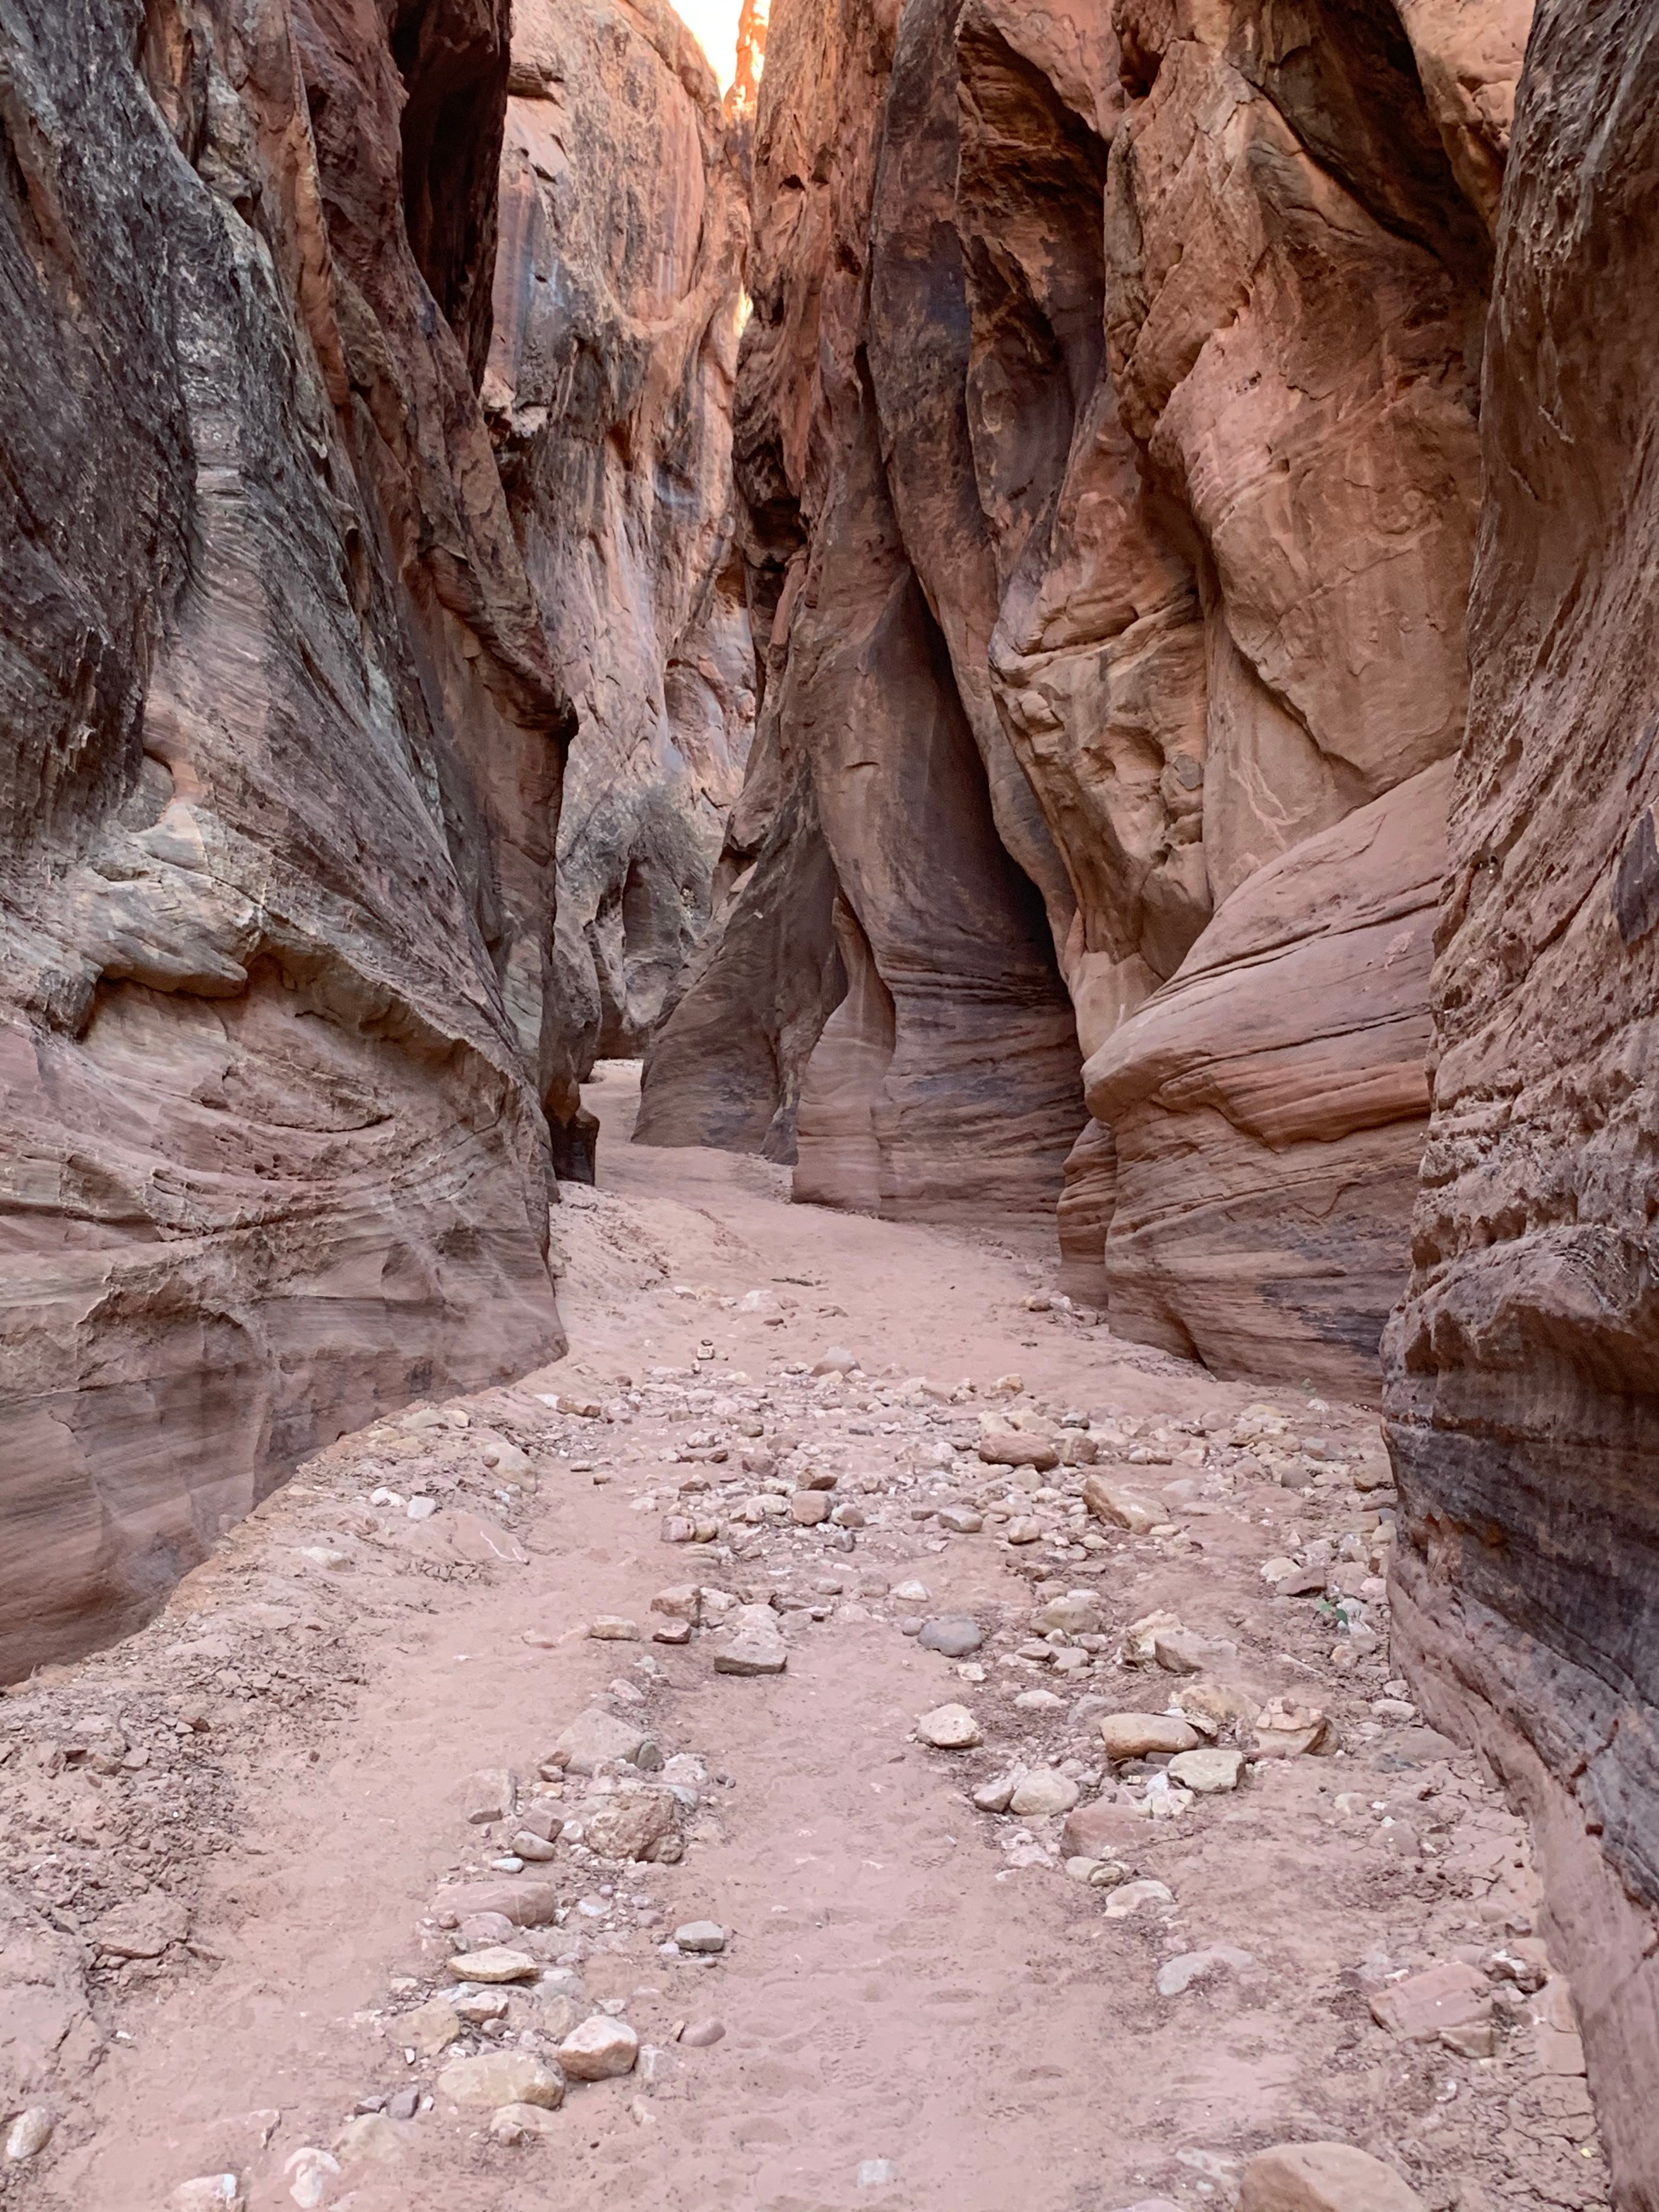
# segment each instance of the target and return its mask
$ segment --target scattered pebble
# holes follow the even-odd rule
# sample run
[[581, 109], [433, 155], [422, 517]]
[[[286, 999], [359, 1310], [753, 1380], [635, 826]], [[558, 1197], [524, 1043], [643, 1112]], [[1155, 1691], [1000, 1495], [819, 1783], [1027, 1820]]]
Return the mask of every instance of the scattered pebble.
[[[1165, 1997], [1182, 1994], [1194, 1984], [1225, 1970], [1240, 1971], [1253, 1967], [1257, 1961], [1250, 1952], [1227, 1946], [1214, 1946], [1198, 1951], [1184, 1954], [1167, 1960], [1159, 1969], [1155, 1981], [1158, 1993]], [[1114, 1903], [1123, 1892], [1115, 1893]]]
[[948, 1703], [924, 1714], [916, 1723], [916, 1734], [921, 1741], [938, 1748], [964, 1749], [976, 1747], [982, 1740], [981, 1729], [972, 1714], [960, 1704]]
[[1067, 1813], [1075, 1806], [1080, 1795], [1077, 1783], [1054, 1770], [1042, 1767], [1024, 1775], [1012, 1790], [1008, 1810], [1015, 1815], [1052, 1815]]
[[580, 2023], [558, 2046], [558, 2061], [566, 2075], [574, 2081], [589, 2082], [622, 2076], [632, 2071], [638, 2058], [639, 2038], [634, 2028], [624, 2021], [599, 2013]]
[[1103, 1714], [1097, 1723], [1107, 1758], [1119, 1762], [1146, 1756], [1149, 1753], [1173, 1754], [1200, 1750], [1203, 1739], [1188, 1721], [1170, 1716], [1131, 1714]]
[[787, 1668], [787, 1650], [775, 1613], [769, 1606], [743, 1605], [732, 1611], [714, 1656], [714, 1669], [718, 1674], [750, 1677], [782, 1674]]
[[962, 1658], [980, 1649], [984, 1641], [984, 1632], [978, 1621], [964, 1615], [923, 1620], [916, 1638], [920, 1645], [952, 1658]]
[[246, 2198], [237, 2174], [229, 2172], [198, 2177], [182, 2183], [166, 2200], [167, 2212], [246, 2212]]
[[508, 2146], [519, 2146], [556, 2133], [560, 2127], [550, 2107], [530, 2102], [511, 2102], [493, 2111], [488, 2125], [492, 2140]]
[[1198, 1795], [1224, 1793], [1237, 1789], [1243, 1776], [1245, 1763], [1243, 1753], [1234, 1748], [1223, 1747], [1188, 1750], [1172, 1758], [1167, 1771], [1171, 1782]]
[[436, 2093], [459, 2106], [495, 2109], [512, 2104], [531, 2104], [555, 2111], [562, 2101], [565, 2084], [561, 2072], [530, 2051], [501, 2050], [453, 2060], [437, 2075]]
[[506, 1947], [493, 1947], [465, 1953], [450, 1958], [447, 1969], [454, 1979], [495, 1984], [535, 1978], [539, 1971], [538, 1962], [527, 1953]]
[[13, 2121], [5, 2136], [4, 2154], [8, 2160], [21, 2162], [38, 2155], [50, 2142], [55, 2125], [54, 2115], [48, 2107], [37, 2106], [26, 2108]]
[[313, 2212], [325, 2203], [331, 2182], [339, 2177], [342, 2169], [337, 2160], [330, 2153], [314, 2146], [304, 2146], [291, 2154], [283, 2165], [283, 2176], [289, 2183], [289, 2193], [292, 2202], [301, 2208], [301, 2212]]

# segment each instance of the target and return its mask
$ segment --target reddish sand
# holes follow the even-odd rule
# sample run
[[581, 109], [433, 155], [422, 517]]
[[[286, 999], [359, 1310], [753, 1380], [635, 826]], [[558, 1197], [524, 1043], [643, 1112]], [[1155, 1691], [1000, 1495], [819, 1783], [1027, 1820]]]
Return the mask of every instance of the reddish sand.
[[[1387, 1647], [1340, 1671], [1340, 1635], [1316, 1597], [1273, 1598], [1256, 1570], [1291, 1539], [1353, 1530], [1380, 1500], [1339, 1482], [1307, 1498], [1255, 1472], [1217, 1476], [1232, 1416], [1265, 1395], [1115, 1340], [1065, 1312], [1025, 1310], [1049, 1262], [947, 1233], [787, 1206], [783, 1175], [756, 1161], [625, 1146], [634, 1071], [609, 1067], [588, 1097], [604, 1116], [600, 1185], [559, 1212], [570, 1359], [469, 1409], [532, 1446], [538, 1494], [497, 1516], [485, 1480], [425, 1522], [366, 1502], [377, 1483], [412, 1493], [465, 1439], [428, 1431], [402, 1472], [384, 1430], [343, 1443], [237, 1531], [140, 1637], [0, 1705], [0, 1721], [39, 1747], [113, 1716], [165, 1774], [137, 1820], [118, 1811], [147, 1777], [1, 1767], [11, 1843], [57, 1825], [66, 1912], [134, 1888], [189, 1902], [196, 1949], [99, 1976], [81, 2064], [41, 2097], [60, 2114], [49, 2149], [0, 2185], [0, 2200], [89, 2212], [154, 2212], [190, 2176], [235, 2171], [254, 2212], [289, 2206], [295, 2151], [332, 2145], [360, 2098], [434, 2083], [445, 2060], [406, 2064], [395, 2019], [441, 1985], [452, 1939], [428, 1917], [439, 1882], [504, 1846], [462, 1820], [459, 1790], [471, 1770], [509, 1765], [528, 1784], [560, 1727], [617, 1678], [632, 1679], [663, 1752], [699, 1751], [714, 1771], [679, 1864], [606, 1869], [561, 1853], [547, 1868], [568, 1899], [616, 1894], [526, 1941], [546, 1960], [575, 1949], [589, 1999], [620, 1998], [661, 2074], [571, 2089], [547, 2139], [508, 2148], [444, 2099], [386, 2138], [393, 2163], [347, 2167], [321, 2201], [368, 2212], [531, 2212], [531, 2208], [970, 2212], [1112, 2212], [1155, 2196], [1188, 2207], [1229, 2203], [1249, 2153], [1285, 2138], [1342, 2138], [1382, 2155], [1437, 2209], [1606, 2202], [1583, 2085], [1529, 2024], [1540, 2002], [1498, 2003], [1493, 2057], [1396, 2041], [1372, 2021], [1368, 1998], [1389, 1976], [1528, 1937], [1537, 1897], [1523, 1834], [1463, 1754], [1400, 1713], [1377, 1717]], [[1078, 1695], [1161, 1712], [1179, 1678], [1114, 1662], [1121, 1628], [1157, 1608], [1239, 1647], [1233, 1672], [1330, 1712], [1342, 1753], [1259, 1764], [1242, 1788], [1164, 1821], [1129, 1816], [1121, 1856], [1176, 1900], [1125, 1919], [1058, 1863], [1059, 1824], [976, 1813], [966, 1792], [1014, 1757], [1100, 1759], [1092, 1722], [1068, 1717]], [[1118, 1469], [1149, 1495], [1184, 1477], [1217, 1494], [1170, 1505], [1174, 1536], [1109, 1539], [1071, 1562], [912, 1518], [913, 1492], [859, 1493], [856, 1474], [905, 1472], [933, 1405], [896, 1389], [905, 1376], [988, 1386], [1013, 1370], [1024, 1393], [944, 1408], [958, 1430], [988, 1403], [1206, 1422], [1209, 1442], [1176, 1432], [1171, 1463]], [[741, 1440], [708, 1407], [617, 1424], [554, 1417], [534, 1391], [610, 1396], [655, 1365], [685, 1367], [706, 1336], [716, 1358], [680, 1388], [764, 1389], [763, 1425], [825, 1439], [869, 1517], [850, 1553], [820, 1528], [727, 1528], [750, 1556], [695, 1567], [659, 1531], [679, 1483], [732, 1475]], [[714, 1674], [707, 1635], [682, 1649], [586, 1638], [599, 1613], [653, 1625], [653, 1593], [685, 1581], [817, 1599], [784, 1614], [787, 1673], [753, 1680]], [[1098, 1592], [1110, 1646], [1041, 1713], [1013, 1706], [1050, 1668], [1011, 1664], [1041, 1576]], [[900, 1632], [901, 1616], [969, 1612], [988, 1628], [979, 1684]], [[1370, 1417], [1279, 1393], [1292, 1431], [1377, 1455]], [[940, 1753], [913, 1740], [916, 1717], [950, 1698], [975, 1711], [985, 1747]], [[1253, 1955], [1166, 1997], [1154, 1985], [1161, 1961], [1217, 1944]], [[775, 1371], [838, 1343], [865, 1366], [842, 1393]], [[663, 1937], [695, 1917], [730, 1931], [718, 1961], [664, 1960]], [[459, 1555], [510, 1523], [528, 1559], [481, 1568]], [[728, 2032], [706, 2050], [676, 2045], [675, 2024], [715, 2014]], [[665, 1451], [718, 1431], [726, 1461], [669, 1464]], [[781, 1324], [722, 1303], [758, 1289], [787, 1306]], [[918, 1577], [926, 1603], [859, 1593]], [[187, 1741], [164, 1724], [194, 1705], [209, 1726]]]

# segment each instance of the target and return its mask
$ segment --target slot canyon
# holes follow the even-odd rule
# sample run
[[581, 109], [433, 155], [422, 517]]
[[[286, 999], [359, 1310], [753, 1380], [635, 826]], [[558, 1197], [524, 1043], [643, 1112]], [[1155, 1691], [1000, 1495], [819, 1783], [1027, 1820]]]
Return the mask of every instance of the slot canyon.
[[1659, 502], [1645, 256], [1659, 249], [1659, 14], [1641, 0], [0, 0], [0, 2212], [678, 2212], [1659, 2211]]

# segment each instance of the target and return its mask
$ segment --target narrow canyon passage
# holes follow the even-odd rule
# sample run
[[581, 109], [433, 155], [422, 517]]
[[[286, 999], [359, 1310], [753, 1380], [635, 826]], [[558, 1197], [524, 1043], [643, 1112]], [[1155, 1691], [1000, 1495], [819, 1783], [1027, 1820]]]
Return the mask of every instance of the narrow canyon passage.
[[[0, 2023], [0, 2045], [54, 2038], [81, 2069], [32, 2204], [143, 2212], [165, 2205], [530, 2212], [530, 2207], [1074, 2209], [1252, 2204], [1591, 2206], [1608, 2201], [1571, 2005], [1535, 1929], [1540, 1895], [1522, 1825], [1389, 1678], [1382, 1583], [1394, 1497], [1372, 1414], [1291, 1390], [1272, 1398], [1085, 1324], [1053, 1291], [1046, 1253], [786, 1202], [787, 1176], [755, 1159], [629, 1148], [637, 1070], [610, 1062], [585, 1096], [601, 1120], [598, 1188], [567, 1189], [555, 1222], [571, 1356], [513, 1386], [407, 1410], [325, 1450], [233, 1532], [147, 1628], [110, 1651], [39, 1678], [0, 1705], [8, 1865], [55, 1899], [61, 1956], [37, 1930], [28, 2002]], [[1365, 2146], [1393, 2174], [1358, 2164], [1310, 2197], [1264, 2152], [1285, 2141]]]
[[155, 0], [0, 1], [0, 2212], [509, 2212], [560, 2203], [1118, 2212], [1659, 2212], [1659, 507], [1651, 276], [1659, 201], [1659, 13], [1650, 0]]

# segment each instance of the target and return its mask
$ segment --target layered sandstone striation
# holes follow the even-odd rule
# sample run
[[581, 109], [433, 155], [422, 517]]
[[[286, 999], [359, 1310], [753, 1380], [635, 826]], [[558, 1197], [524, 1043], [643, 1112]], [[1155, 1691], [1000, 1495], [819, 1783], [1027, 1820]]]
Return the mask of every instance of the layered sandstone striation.
[[479, 1386], [562, 1348], [546, 1252], [549, 1149], [540, 1098], [563, 1063], [552, 952], [556, 823], [572, 714], [554, 669], [474, 392], [489, 353], [497, 182], [508, 87], [507, 0], [413, 0], [373, 10], [332, 0], [156, 0], [140, 14], [112, 0], [22, 0], [6, 21], [0, 236], [8, 307], [0, 338], [5, 755], [0, 791], [0, 1676], [120, 1632], [304, 1453], [412, 1395]]
[[636, 1054], [674, 990], [685, 958], [707, 921], [726, 817], [740, 787], [753, 720], [752, 651], [731, 497], [731, 413], [748, 214], [743, 132], [724, 117], [714, 75], [690, 33], [662, 0], [518, 0], [505, 127], [493, 337], [483, 394], [513, 518], [556, 672], [579, 713], [560, 830], [556, 975], [564, 1018], [546, 1092], [561, 1173], [592, 1174], [578, 1087], [597, 1054]]
[[1552, 1917], [1571, 1954], [1597, 2102], [1624, 2204], [1659, 2206], [1659, 2143], [1650, 2093], [1659, 2069], [1659, 1296], [1656, 1296], [1656, 1110], [1659, 616], [1650, 458], [1658, 426], [1648, 277], [1659, 157], [1659, 53], [1648, 10], [1619, 2], [1589, 9], [1541, 0], [1522, 88], [1501, 217], [1482, 411], [1486, 486], [1471, 618], [1472, 709], [1458, 774], [1434, 993], [1436, 1102], [1415, 1215], [1411, 1289], [1389, 1332], [1388, 1408], [1403, 1512], [1395, 1595], [1396, 1636], [1436, 1712], [1471, 1735], [1530, 1808], [1545, 1855]]
[[[728, 902], [647, 1066], [642, 1137], [799, 1148], [799, 1193], [854, 1206], [903, 1204], [902, 1143], [922, 1086], [963, 1203], [1002, 1205], [1012, 1148], [1030, 1204], [1060, 1199], [1060, 1139], [1082, 1132], [1060, 1200], [1066, 1280], [1122, 1329], [1215, 1365], [1374, 1393], [1379, 1333], [1406, 1267], [1409, 1194], [1426, 1118], [1427, 973], [1447, 776], [1467, 708], [1463, 623], [1480, 477], [1474, 404], [1496, 197], [1527, 11], [1509, 0], [1466, 6], [1194, 4], [1137, 0], [1031, 11], [1000, 0], [909, 0], [901, 13], [782, 3], [774, 20], [757, 137], [755, 312], [738, 373], [738, 479], [765, 698], [748, 789], [727, 833]], [[1063, 981], [1092, 1118], [1085, 1128], [1056, 1056], [1054, 974]], [[975, 820], [946, 819], [944, 780]]]
[[[651, 1048], [639, 1134], [642, 1141], [750, 1144], [797, 1164], [797, 1195], [922, 1218], [969, 1212], [1014, 1223], [1048, 1214], [1082, 1115], [1075, 1037], [1043, 896], [1066, 900], [1064, 868], [990, 702], [984, 652], [994, 599], [988, 539], [973, 489], [961, 386], [963, 276], [947, 217], [957, 111], [947, 9], [908, 9], [897, 35], [888, 12], [848, 0], [823, 10], [777, 8], [771, 23], [755, 147], [754, 312], [741, 355], [734, 449], [763, 698], [746, 787], [727, 834], [723, 912], [686, 992]], [[872, 342], [872, 288], [890, 282], [896, 302], [886, 356]], [[908, 119], [903, 149], [890, 141], [894, 103]]]

